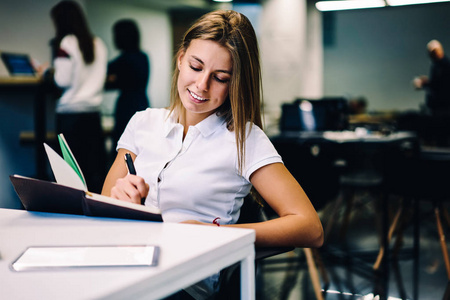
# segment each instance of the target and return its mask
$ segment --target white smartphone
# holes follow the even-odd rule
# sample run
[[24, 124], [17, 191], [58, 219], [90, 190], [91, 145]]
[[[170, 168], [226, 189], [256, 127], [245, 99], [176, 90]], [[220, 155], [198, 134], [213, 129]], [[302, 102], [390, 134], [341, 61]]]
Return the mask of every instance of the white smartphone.
[[104, 246], [33, 246], [29, 247], [11, 264], [11, 268], [16, 271], [38, 270], [42, 269], [65, 268], [94, 267], [106, 267], [155, 266], [158, 264], [159, 252], [159, 247], [151, 245], [124, 245]]

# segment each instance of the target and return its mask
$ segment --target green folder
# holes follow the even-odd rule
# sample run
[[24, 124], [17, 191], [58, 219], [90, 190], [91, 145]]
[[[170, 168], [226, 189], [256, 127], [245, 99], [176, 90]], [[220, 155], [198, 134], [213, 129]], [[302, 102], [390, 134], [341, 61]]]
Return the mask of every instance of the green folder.
[[58, 140], [60, 145], [64, 160], [71, 166], [80, 178], [86, 187], [86, 183], [83, 175], [79, 166], [64, 137], [62, 133], [58, 135]]

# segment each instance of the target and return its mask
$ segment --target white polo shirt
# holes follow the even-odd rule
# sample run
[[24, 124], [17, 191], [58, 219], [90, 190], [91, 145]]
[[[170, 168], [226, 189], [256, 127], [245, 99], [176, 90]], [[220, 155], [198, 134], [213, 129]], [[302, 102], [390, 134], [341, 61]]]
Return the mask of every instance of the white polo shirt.
[[249, 193], [251, 186], [249, 179], [252, 173], [259, 168], [268, 164], [282, 162], [281, 158], [264, 132], [258, 126], [253, 126], [249, 136], [246, 140], [245, 162], [242, 175], [239, 174], [235, 133], [228, 130], [224, 119], [213, 114], [195, 126], [190, 127], [183, 142], [183, 126], [175, 121], [167, 109], [150, 108], [134, 115], [127, 126], [117, 145], [117, 149], [121, 148], [129, 150], [136, 154], [135, 166], [137, 174], [145, 179], [151, 188], [144, 205], [151, 205], [161, 208], [163, 220], [169, 222], [180, 222], [186, 220], [196, 220], [209, 223], [219, 216], [221, 224], [235, 224], [239, 216], [239, 210], [243, 202], [243, 198]]

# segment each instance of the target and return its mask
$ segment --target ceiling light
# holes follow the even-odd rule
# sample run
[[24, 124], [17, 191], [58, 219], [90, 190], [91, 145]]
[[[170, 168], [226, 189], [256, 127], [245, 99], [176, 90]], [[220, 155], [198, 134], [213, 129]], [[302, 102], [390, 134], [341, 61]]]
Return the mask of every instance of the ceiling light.
[[[346, 10], [354, 9], [373, 8], [382, 7], [386, 6], [385, 0], [338, 0], [336, 1], [320, 1], [315, 4], [316, 8], [320, 11], [325, 11]], [[400, 1], [414, 1], [412, 0], [397, 0]]]
[[388, 5], [393, 6], [409, 5], [422, 4], [434, 3], [441, 2], [446, 2], [450, 1], [450, 0], [386, 0], [388, 4]]

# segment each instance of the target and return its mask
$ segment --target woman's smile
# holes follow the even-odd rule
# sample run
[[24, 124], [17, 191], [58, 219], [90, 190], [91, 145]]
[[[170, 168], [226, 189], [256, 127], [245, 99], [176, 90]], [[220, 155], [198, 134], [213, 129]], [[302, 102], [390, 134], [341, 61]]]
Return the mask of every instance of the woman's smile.
[[198, 95], [197, 94], [193, 92], [188, 89], [187, 89], [190, 94], [194, 99], [194, 102], [201, 103], [208, 100], [207, 98], [203, 98]]

